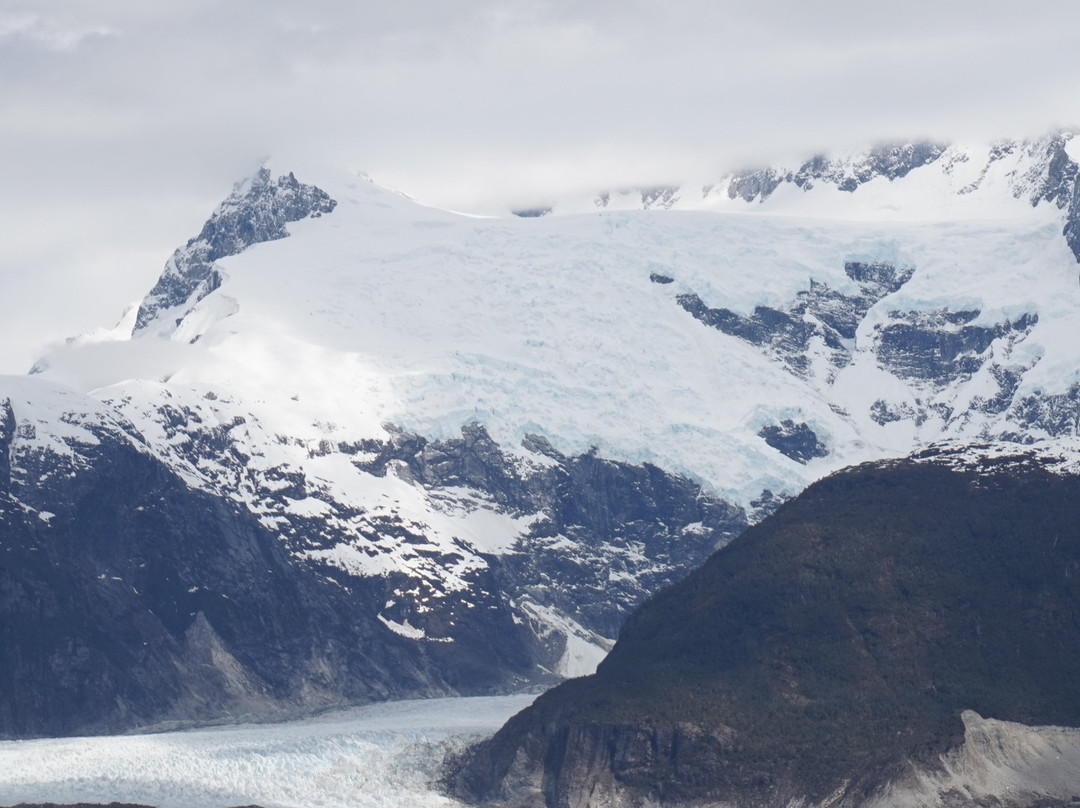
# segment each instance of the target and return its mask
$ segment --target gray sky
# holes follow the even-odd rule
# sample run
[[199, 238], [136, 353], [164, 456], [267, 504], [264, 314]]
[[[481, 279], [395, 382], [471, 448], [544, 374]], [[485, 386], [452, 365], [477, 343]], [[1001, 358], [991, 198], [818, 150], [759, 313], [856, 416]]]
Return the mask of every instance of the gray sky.
[[566, 192], [717, 177], [727, 169], [906, 137], [991, 138], [1042, 133], [1056, 126], [1080, 124], [1080, 4], [1072, 0], [1031, 0], [1023, 5], [992, 0], [909, 0], [903, 4], [853, 0], [618, 0], [400, 0], [394, 5], [366, 0], [246, 0], [155, 3], [144, 0], [0, 0], [0, 372], [23, 372], [49, 341], [117, 320], [125, 304], [149, 289], [171, 251], [195, 233], [216, 203], [267, 155], [302, 154], [363, 169], [375, 180], [430, 203], [461, 209], [532, 203]]

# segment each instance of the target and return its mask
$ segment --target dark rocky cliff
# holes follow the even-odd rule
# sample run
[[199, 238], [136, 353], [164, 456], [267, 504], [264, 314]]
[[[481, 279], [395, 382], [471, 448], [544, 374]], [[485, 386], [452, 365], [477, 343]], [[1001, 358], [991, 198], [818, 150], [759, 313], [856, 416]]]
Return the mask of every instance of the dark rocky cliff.
[[671, 804], [708, 800], [736, 806], [781, 805], [792, 799], [860, 806], [911, 761], [930, 763], [962, 737], [961, 711], [1028, 724], [1080, 725], [1080, 681], [1069, 674], [1080, 662], [1080, 478], [1052, 475], [1036, 465], [1010, 463], [959, 470], [906, 461], [855, 468], [816, 484], [717, 554], [689, 578], [654, 597], [628, 619], [615, 648], [594, 676], [569, 682], [546, 694], [460, 763], [448, 780], [455, 793], [473, 801], [556, 806]]
[[[188, 722], [278, 714], [294, 709], [408, 693], [447, 692], [451, 689], [437, 663], [420, 648], [386, 631], [372, 617], [371, 603], [383, 594], [377, 587], [357, 585], [348, 590], [328, 580], [305, 574], [291, 563], [276, 537], [225, 501], [190, 489], [156, 459], [107, 437], [95, 448], [92, 468], [58, 479], [36, 493], [36, 509], [10, 480], [0, 480], [0, 720], [0, 738], [104, 732], [173, 721]], [[490, 660], [488, 687], [497, 683], [500, 662]], [[511, 669], [525, 663], [519, 646], [520, 660], [509, 660]]]
[[[467, 588], [430, 599], [407, 568], [364, 577], [308, 560], [300, 551], [336, 537], [324, 519], [298, 517], [289, 533], [270, 529], [240, 503], [195, 487], [148, 450], [137, 429], [100, 404], [28, 379], [24, 391], [41, 387], [37, 403], [0, 401], [0, 738], [111, 732], [156, 725], [272, 717], [326, 706], [397, 697], [492, 693], [559, 679], [555, 668], [570, 641], [530, 614], [528, 606], [559, 609], [588, 630], [613, 636], [626, 613], [657, 588], [679, 578], [745, 525], [745, 514], [703, 494], [697, 485], [654, 468], [617, 463], [590, 455], [566, 458], [547, 446], [552, 463], [526, 476], [480, 427], [466, 429], [461, 440], [431, 441], [401, 433], [391, 442], [352, 448], [371, 474], [399, 473], [430, 489], [482, 491], [502, 508], [541, 515], [515, 552], [492, 556], [465, 577]], [[383, 519], [374, 539], [398, 534], [423, 551], [425, 526]], [[307, 482], [300, 475], [267, 495], [302, 497]], [[189, 436], [195, 450], [219, 457], [229, 455], [227, 442], [204, 446]], [[45, 417], [57, 397], [64, 401], [55, 424]], [[420, 631], [420, 638], [401, 634], [401, 625]]]

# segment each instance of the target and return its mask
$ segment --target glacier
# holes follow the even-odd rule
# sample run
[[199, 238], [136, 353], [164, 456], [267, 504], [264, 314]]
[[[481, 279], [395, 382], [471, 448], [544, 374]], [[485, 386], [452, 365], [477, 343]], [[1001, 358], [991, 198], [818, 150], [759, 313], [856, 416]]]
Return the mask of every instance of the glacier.
[[389, 702], [278, 724], [225, 726], [186, 731], [122, 736], [0, 742], [0, 804], [53, 802], [58, 804], [127, 802], [166, 808], [213, 808], [257, 804], [267, 807], [295, 805], [335, 808], [447, 808], [461, 804], [440, 794], [434, 786], [444, 756], [491, 732], [534, 700], [532, 695], [458, 698]]
[[[871, 178], [852, 193], [821, 182], [808, 191], [788, 183], [753, 205], [710, 189], [667, 210], [612, 210], [612, 205], [586, 213], [529, 219], [477, 219], [425, 208], [362, 177], [312, 167], [304, 174], [340, 204], [330, 214], [289, 224], [290, 236], [219, 260], [220, 287], [160, 323], [158, 335], [144, 324], [119, 340], [76, 339], [43, 359], [42, 373], [117, 406], [141, 426], [167, 396], [198, 400], [209, 390], [224, 390], [272, 434], [288, 435], [306, 444], [384, 436], [386, 423], [434, 439], [455, 437], [464, 423], [480, 422], [500, 445], [514, 450], [528, 434], [540, 434], [565, 454], [597, 449], [605, 456], [680, 472], [745, 507], [765, 489], [788, 496], [833, 469], [946, 437], [1004, 431], [991, 417], [960, 418], [974, 397], [995, 389], [991, 366], [1023, 370], [1015, 396], [1065, 393], [1076, 380], [1077, 357], [1066, 332], [1078, 293], [1075, 262], [1062, 238], [1060, 210], [1015, 194], [1030, 191], [1038, 161], [1001, 158], [983, 165], [978, 150], [945, 150], [936, 164], [915, 168], [899, 179]], [[688, 293], [742, 315], [759, 306], [783, 308], [816, 282], [844, 294], [858, 290], [843, 268], [852, 261], [912, 268], [912, 280], [870, 309], [852, 340], [850, 365], [795, 377], [745, 341], [705, 332], [671, 301]], [[976, 311], [972, 326], [992, 326], [1030, 314], [1042, 320], [1018, 346], [997, 338], [988, 348], [997, 360], [940, 392], [881, 367], [879, 344], [892, 318], [942, 311]], [[790, 417], [828, 438], [829, 456], [802, 466], [763, 445], [755, 432]], [[893, 411], [917, 414], [881, 423], [871, 415], [879, 399]], [[657, 271], [673, 278], [670, 286], [649, 282]], [[810, 345], [811, 366], [825, 352]]]

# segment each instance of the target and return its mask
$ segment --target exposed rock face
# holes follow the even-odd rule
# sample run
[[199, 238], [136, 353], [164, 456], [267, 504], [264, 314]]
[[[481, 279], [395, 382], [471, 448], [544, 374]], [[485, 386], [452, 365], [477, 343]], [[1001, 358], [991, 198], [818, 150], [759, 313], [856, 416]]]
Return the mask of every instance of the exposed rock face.
[[[1080, 663], [1080, 582], [1080, 478], [1050, 474], [1031, 459], [953, 462], [937, 455], [920, 464], [906, 461], [855, 468], [818, 483], [715, 555], [699, 571], [653, 598], [629, 619], [615, 648], [593, 677], [568, 682], [549, 692], [459, 762], [447, 781], [456, 794], [474, 800], [567, 807], [718, 803], [735, 806], [802, 804], [876, 805], [907, 780], [914, 765], [921, 772], [967, 771], [954, 753], [964, 738], [963, 710], [1024, 724], [1080, 726], [1080, 683], [1060, 673]], [[979, 805], [942, 774], [936, 804]], [[1017, 748], [1009, 766], [1021, 765], [1026, 753]], [[998, 794], [1002, 805], [1032, 803]], [[977, 757], [968, 718], [968, 755]]]
[[[872, 306], [911, 279], [914, 269], [897, 270], [890, 265], [849, 262], [844, 267], [849, 277], [860, 282], [861, 295], [845, 295], [811, 279], [810, 289], [799, 293], [797, 301], [787, 311], [758, 306], [748, 318], [724, 308], [708, 308], [696, 294], [679, 295], [678, 303], [702, 323], [764, 348], [800, 376], [808, 373], [812, 362], [815, 338], [826, 348], [829, 361], [838, 368], [851, 360], [857, 328]], [[1038, 322], [1036, 314], [1025, 314], [1015, 320], [989, 326], [973, 325], [980, 311], [941, 311], [929, 312], [890, 312], [890, 322], [875, 329], [873, 348], [881, 365], [901, 378], [918, 379], [942, 388], [970, 378], [989, 358], [986, 352], [993, 342], [1005, 336], [1009, 347], [1027, 336]]]
[[332, 212], [337, 203], [318, 187], [301, 184], [292, 173], [273, 180], [268, 169], [262, 168], [250, 182], [240, 184], [207, 221], [200, 233], [173, 254], [156, 284], [143, 301], [137, 315], [135, 331], [143, 330], [164, 310], [179, 308], [177, 319], [181, 318], [200, 300], [220, 286], [221, 278], [215, 264], [219, 259], [238, 254], [251, 245], [287, 237], [286, 224]]
[[683, 293], [676, 298], [680, 306], [704, 324], [763, 348], [797, 375], [806, 376], [810, 371], [815, 354], [822, 351], [833, 366], [842, 367], [850, 361], [856, 330], [871, 307], [900, 288], [913, 276], [914, 268], [898, 268], [886, 263], [846, 262], [845, 272], [859, 287], [858, 294], [844, 294], [812, 279], [808, 290], [800, 291], [790, 307], [782, 310], [758, 305], [750, 316], [743, 316], [725, 308], [710, 308], [694, 293]]
[[277, 539], [254, 520], [215, 497], [190, 489], [167, 468], [120, 437], [100, 431], [73, 468], [41, 485], [34, 459], [53, 469], [59, 458], [45, 453], [18, 459], [17, 474], [0, 486], [3, 563], [0, 567], [0, 631], [6, 660], [0, 675], [0, 737], [112, 732], [167, 721], [202, 721], [246, 717], [409, 692], [449, 692], [450, 686], [421, 648], [386, 633], [372, 617], [372, 606], [382, 593], [370, 586], [343, 587], [295, 568]]
[[1072, 199], [1069, 205], [1067, 220], [1063, 232], [1063, 234], [1070, 248], [1080, 262], [1080, 192], [1074, 188]]
[[[888, 263], [846, 262], [845, 274], [858, 284], [859, 293], [841, 292], [813, 279], [787, 308], [757, 307], [747, 316], [726, 308], [708, 306], [696, 293], [677, 294], [675, 302], [703, 324], [754, 345], [797, 377], [826, 390], [838, 371], [869, 354], [877, 367], [909, 385], [917, 394], [909, 401], [876, 400], [869, 407], [868, 417], [880, 426], [908, 420], [918, 427], [935, 418], [947, 431], [964, 429], [964, 425], [975, 418], [991, 424], [987, 416], [1004, 415], [1005, 424], [978, 436], [981, 440], [1000, 439], [1020, 442], [1075, 433], [1080, 419], [1080, 400], [1069, 391], [1061, 394], [1017, 396], [1023, 377], [1032, 366], [1009, 361], [1040, 321], [1035, 312], [984, 325], [979, 309], [907, 310], [896, 306], [889, 297], [914, 277], [914, 267], [899, 269]], [[757, 433], [768, 443], [799, 462], [828, 455], [828, 447], [805, 433], [806, 447], [792, 444], [794, 421], [790, 427], [766, 425]], [[955, 390], [981, 373], [986, 379], [983, 388], [998, 388], [995, 394], [956, 398]], [[875, 306], [886, 316], [868, 317]]]
[[1072, 386], [1064, 393], [1057, 395], [1027, 396], [1014, 404], [1012, 414], [1016, 419], [1037, 434], [1050, 435], [1080, 435], [1080, 383]]
[[[1028, 146], [1042, 153], [1038, 169], [1025, 178], [1031, 188], [1030, 202], [1034, 206], [1043, 201], [1054, 204], [1060, 209], [1067, 208], [1074, 204], [1080, 169], [1067, 152], [1067, 144], [1069, 140], [1062, 132], [1050, 137], [1045, 144]], [[1010, 144], [1013, 149], [1017, 147]]]
[[816, 182], [828, 182], [847, 192], [854, 192], [859, 186], [879, 177], [892, 180], [904, 177], [914, 169], [932, 163], [942, 155], [947, 147], [942, 144], [926, 142], [877, 146], [854, 160], [833, 160], [821, 155], [812, 158], [793, 171], [767, 169], [737, 175], [729, 181], [727, 192], [730, 198], [741, 198], [748, 202], [767, 199], [782, 183], [791, 183], [804, 190], [811, 190]]
[[11, 472], [11, 464], [10, 457], [11, 447], [16, 431], [16, 423], [10, 400], [5, 398], [0, 403], [0, 486], [10, 486]]
[[642, 207], [645, 209], [657, 208], [662, 209], [669, 209], [678, 199], [677, 195], [680, 188], [673, 186], [660, 186], [642, 190], [641, 194], [642, 202]]
[[948, 808], [952, 806], [1029, 806], [1041, 808], [1064, 808], [1077, 805], [1080, 789], [1080, 730], [1061, 727], [1030, 727], [1015, 723], [983, 718], [973, 711], [965, 711], [962, 716], [965, 731], [963, 744], [942, 757], [935, 766], [915, 766], [910, 773], [903, 774], [869, 802], [875, 808]]
[[978, 311], [945, 311], [930, 312], [892, 312], [890, 323], [880, 329], [875, 348], [879, 362], [897, 376], [922, 380], [941, 387], [971, 378], [988, 359], [987, 350], [995, 340], [1005, 336], [1009, 347], [1027, 336], [1038, 322], [1038, 315], [1026, 314], [1013, 321], [987, 326], [971, 324], [980, 315]]
[[826, 446], [820, 441], [815, 433], [804, 423], [796, 423], [790, 419], [786, 419], [779, 424], [762, 427], [758, 434], [764, 439], [766, 443], [791, 458], [801, 463], [805, 463], [816, 457], [825, 457], [828, 453]]
[[[654, 186], [645, 188], [630, 190], [626, 190], [618, 192], [634, 199], [638, 202], [639, 209], [659, 209], [664, 210], [669, 209], [679, 201], [680, 188], [676, 186]], [[610, 205], [612, 195], [609, 191], [598, 195], [592, 202], [597, 209], [605, 209]]]
[[[175, 401], [158, 411], [170, 415], [165, 440], [176, 448], [173, 462], [205, 477], [205, 487], [226, 498], [239, 489], [264, 521], [271, 522], [296, 563], [337, 573], [350, 571], [352, 564], [342, 563], [343, 553], [363, 553], [386, 586], [387, 603], [378, 613], [399, 626], [409, 625], [431, 639], [462, 640], [462, 616], [482, 610], [511, 614], [540, 639], [534, 660], [541, 668], [556, 672], [567, 649], [566, 627], [597, 647], [608, 647], [626, 614], [660, 586], [678, 579], [747, 526], [745, 512], [703, 492], [699, 485], [650, 465], [639, 466], [607, 460], [592, 454], [564, 457], [539, 436], [525, 442], [544, 462], [528, 465], [496, 444], [480, 425], [466, 425], [459, 439], [435, 441], [398, 431], [388, 440], [312, 447], [314, 451], [349, 461], [362, 481], [365, 475], [416, 488], [438, 509], [505, 514], [524, 525], [514, 545], [505, 549], [473, 548], [459, 542], [440, 542], [409, 513], [366, 511], [340, 499], [333, 489], [296, 466], [284, 463], [260, 470], [250, 459], [271, 438], [260, 433], [257, 422], [226, 415], [223, 401], [215, 400], [196, 410]], [[315, 514], [295, 509], [294, 502], [316, 500], [322, 504]], [[217, 468], [205, 462], [208, 455], [227, 459]]]

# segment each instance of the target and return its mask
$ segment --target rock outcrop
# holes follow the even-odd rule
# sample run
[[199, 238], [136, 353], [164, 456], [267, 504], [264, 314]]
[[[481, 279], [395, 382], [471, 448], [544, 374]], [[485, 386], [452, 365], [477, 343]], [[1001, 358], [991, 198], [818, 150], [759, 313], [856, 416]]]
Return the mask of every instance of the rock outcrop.
[[238, 254], [251, 245], [288, 237], [286, 224], [332, 212], [337, 203], [318, 187], [300, 183], [292, 173], [273, 179], [269, 170], [263, 167], [249, 181], [238, 184], [230, 195], [207, 220], [199, 234], [178, 249], [169, 260], [157, 282], [144, 299], [138, 311], [134, 327], [136, 332], [146, 328], [166, 310], [176, 310], [173, 325], [187, 314], [194, 305], [220, 286], [221, 276], [215, 264], [220, 259]]

